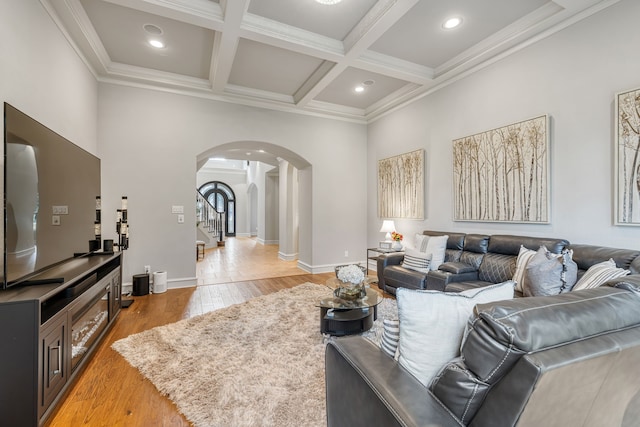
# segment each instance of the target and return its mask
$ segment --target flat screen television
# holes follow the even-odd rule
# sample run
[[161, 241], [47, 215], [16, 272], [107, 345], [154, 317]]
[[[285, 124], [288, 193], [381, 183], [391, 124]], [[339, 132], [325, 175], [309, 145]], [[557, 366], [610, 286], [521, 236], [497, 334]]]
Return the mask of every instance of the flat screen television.
[[100, 195], [100, 160], [96, 157], [5, 102], [4, 107], [4, 205], [3, 216], [4, 232], [2, 242], [3, 250], [1, 287], [6, 288], [15, 285], [29, 283], [30, 278], [52, 266], [79, 255], [87, 254], [96, 249], [96, 222], [97, 218], [96, 200]]

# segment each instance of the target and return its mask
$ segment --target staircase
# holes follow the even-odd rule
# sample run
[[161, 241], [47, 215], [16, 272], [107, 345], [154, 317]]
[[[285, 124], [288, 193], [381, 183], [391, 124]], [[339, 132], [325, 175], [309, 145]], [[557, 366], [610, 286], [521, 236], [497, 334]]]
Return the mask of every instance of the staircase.
[[224, 225], [225, 223], [224, 212], [218, 212], [200, 192], [196, 188], [196, 223], [199, 231], [198, 240], [202, 240], [206, 241], [203, 236], [208, 240], [209, 246], [224, 246]]

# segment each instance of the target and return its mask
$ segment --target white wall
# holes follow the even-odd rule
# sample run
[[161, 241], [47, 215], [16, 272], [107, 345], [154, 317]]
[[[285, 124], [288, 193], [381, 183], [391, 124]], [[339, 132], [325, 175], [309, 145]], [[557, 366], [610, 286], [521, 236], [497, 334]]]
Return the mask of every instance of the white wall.
[[[586, 243], [638, 249], [640, 228], [613, 226], [613, 174], [614, 96], [617, 92], [640, 87], [640, 57], [637, 53], [640, 39], [637, 19], [640, 15], [640, 1], [624, 0], [619, 3], [482, 70], [369, 125], [368, 130], [368, 243], [374, 246], [382, 237], [378, 230], [383, 219], [377, 217], [376, 176], [376, 163], [379, 159], [421, 148], [426, 149], [426, 219], [422, 221], [395, 220], [396, 227], [400, 233], [411, 234], [426, 229], [564, 237], [574, 243]], [[453, 222], [452, 217], [452, 140], [546, 113], [551, 116], [551, 223], [547, 225]]]
[[[314, 271], [329, 270], [338, 263], [364, 260], [366, 243], [366, 216], [362, 207], [366, 202], [366, 130], [365, 125], [267, 110], [148, 90], [100, 83], [98, 116], [99, 154], [103, 161], [103, 219], [107, 233], [111, 223], [115, 224], [115, 210], [121, 196], [126, 194], [129, 199], [130, 247], [125, 256], [125, 281], [148, 265], [154, 270], [167, 270], [171, 286], [194, 283], [195, 274], [195, 208], [193, 194], [196, 183], [196, 156], [215, 146], [235, 141], [262, 141], [281, 146], [298, 154], [313, 165], [311, 208], [303, 208], [311, 215], [306, 230], [300, 230], [300, 236], [310, 237], [301, 244], [299, 259], [301, 264]], [[185, 205], [185, 224], [179, 224], [171, 211], [171, 205]], [[344, 250], [349, 250], [350, 258], [344, 258]]]
[[68, 43], [42, 6], [38, 1], [0, 1], [0, 101], [9, 103], [26, 114], [93, 154], [97, 154], [97, 84], [95, 79]]

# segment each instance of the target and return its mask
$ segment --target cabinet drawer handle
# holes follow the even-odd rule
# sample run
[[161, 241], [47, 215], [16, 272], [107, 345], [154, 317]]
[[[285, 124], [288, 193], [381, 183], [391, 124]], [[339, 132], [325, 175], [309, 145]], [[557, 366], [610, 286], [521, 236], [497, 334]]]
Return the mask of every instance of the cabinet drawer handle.
[[54, 349], [57, 353], [57, 366], [55, 370], [51, 371], [51, 375], [56, 375], [61, 373], [61, 357], [60, 351], [61, 353], [61, 348], [58, 344], [58, 346], [49, 348], [49, 360], [51, 360], [51, 354]]

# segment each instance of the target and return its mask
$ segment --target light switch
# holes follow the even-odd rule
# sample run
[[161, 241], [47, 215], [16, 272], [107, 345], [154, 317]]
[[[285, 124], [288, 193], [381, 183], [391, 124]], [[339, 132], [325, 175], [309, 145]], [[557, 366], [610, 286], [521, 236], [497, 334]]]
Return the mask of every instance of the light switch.
[[183, 214], [179, 214], [177, 217], [178, 221], [179, 224], [183, 224], [184, 222], [184, 216]]
[[52, 218], [52, 224], [53, 226], [57, 226], [61, 225], [60, 216], [58, 215], [53, 215]]
[[173, 205], [172, 208], [172, 213], [175, 214], [183, 214], [184, 212], [184, 206], [180, 205]]

